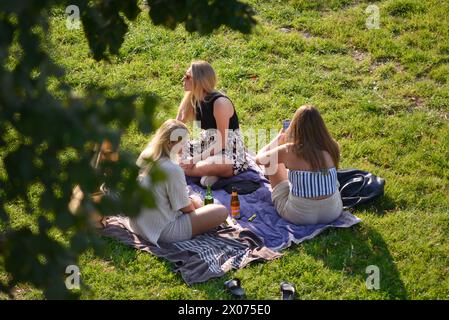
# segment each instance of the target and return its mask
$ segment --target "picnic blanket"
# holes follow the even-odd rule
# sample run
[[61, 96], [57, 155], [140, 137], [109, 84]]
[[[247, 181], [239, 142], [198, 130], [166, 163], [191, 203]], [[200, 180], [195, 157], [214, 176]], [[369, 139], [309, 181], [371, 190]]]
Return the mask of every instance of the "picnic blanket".
[[204, 282], [212, 278], [220, 277], [232, 269], [239, 269], [244, 267], [249, 263], [256, 260], [272, 260], [281, 256], [281, 254], [273, 251], [264, 246], [261, 240], [252, 231], [232, 226], [225, 227], [223, 226], [190, 240], [171, 244], [163, 243], [158, 247], [129, 230], [128, 223], [128, 218], [123, 216], [113, 216], [106, 219], [106, 226], [102, 231], [102, 235], [114, 238], [125, 244], [140, 250], [145, 251], [166, 259], [175, 264], [174, 272], [179, 272], [186, 283], [190, 285], [194, 283]]
[[[222, 188], [230, 183], [236, 184], [246, 181], [255, 181], [261, 185], [255, 192], [239, 196], [241, 215], [241, 219], [237, 220], [235, 225], [223, 226], [187, 241], [169, 244], [163, 243], [158, 247], [130, 231], [128, 225], [128, 218], [123, 216], [114, 216], [107, 219], [102, 234], [114, 238], [127, 245], [153, 254], [166, 259], [174, 263], [174, 271], [179, 272], [186, 283], [190, 284], [207, 281], [212, 278], [220, 277], [230, 270], [243, 268], [249, 263], [256, 260], [272, 260], [281, 256], [279, 251], [288, 247], [293, 243], [297, 244], [313, 238], [328, 228], [347, 228], [359, 223], [360, 219], [345, 210], [336, 221], [329, 224], [321, 224], [305, 226], [294, 225], [281, 218], [277, 213], [271, 200], [271, 187], [261, 170], [249, 156], [250, 170], [227, 179], [221, 179], [213, 185], [215, 201], [224, 204], [229, 210], [230, 204], [230, 195]], [[189, 193], [205, 194], [205, 190], [197, 184], [199, 179], [187, 178]], [[255, 214], [256, 218], [251, 223], [248, 219]]]
[[[237, 222], [241, 227], [251, 230], [261, 239], [266, 247], [278, 251], [289, 247], [293, 243], [298, 244], [302, 242], [313, 238], [322, 232], [329, 228], [348, 228], [360, 222], [360, 219], [347, 211], [343, 211], [342, 215], [338, 219], [333, 222], [328, 224], [304, 225], [295, 225], [281, 218], [277, 213], [271, 199], [271, 186], [265, 177], [260, 167], [256, 165], [251, 156], [247, 155], [250, 169], [236, 176], [219, 180], [212, 186], [214, 198], [220, 203], [230, 209], [230, 195], [222, 187], [230, 183], [237, 184], [240, 182], [249, 180], [259, 182], [261, 186], [253, 193], [239, 196], [241, 217]], [[197, 193], [204, 197], [205, 191], [202, 187], [198, 185], [198, 179], [192, 178], [187, 178], [187, 182], [189, 186], [189, 193]], [[247, 220], [256, 213], [256, 218], [251, 222]]]

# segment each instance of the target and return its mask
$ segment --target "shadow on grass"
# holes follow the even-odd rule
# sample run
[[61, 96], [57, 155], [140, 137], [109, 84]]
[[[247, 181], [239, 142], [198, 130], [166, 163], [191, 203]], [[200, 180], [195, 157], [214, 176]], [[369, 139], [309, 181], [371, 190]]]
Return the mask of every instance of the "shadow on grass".
[[401, 207], [402, 205], [401, 203], [397, 203], [393, 198], [386, 194], [385, 194], [375, 199], [371, 202], [366, 204], [361, 204], [350, 210], [355, 213], [362, 211], [371, 212], [381, 216], [383, 216], [388, 213]]
[[347, 275], [357, 277], [365, 283], [369, 275], [367, 272], [367, 266], [378, 266], [380, 275], [380, 288], [377, 290], [382, 293], [389, 299], [407, 299], [407, 293], [393, 259], [383, 238], [377, 231], [366, 225], [361, 224], [350, 229], [340, 230], [330, 230], [313, 241], [304, 243], [303, 247], [306, 253], [311, 256], [322, 261], [327, 267], [338, 271], [342, 271]]

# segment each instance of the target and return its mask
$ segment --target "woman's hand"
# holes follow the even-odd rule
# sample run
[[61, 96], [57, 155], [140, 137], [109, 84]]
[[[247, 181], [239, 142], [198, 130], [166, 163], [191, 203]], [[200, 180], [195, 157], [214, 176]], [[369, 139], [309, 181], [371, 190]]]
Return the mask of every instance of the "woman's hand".
[[180, 162], [180, 166], [185, 172], [190, 170], [194, 167], [195, 163], [193, 157], [189, 156], [186, 156], [188, 157], [182, 159]]
[[192, 169], [195, 165], [192, 163], [181, 163], [180, 166], [184, 171], [187, 171]]
[[193, 176], [193, 171], [195, 168], [195, 164], [193, 163], [181, 163], [180, 166], [183, 170], [185, 174], [185, 175], [189, 176]]
[[195, 208], [196, 209], [197, 209], [203, 206], [203, 202], [201, 198], [198, 196], [193, 195], [188, 197], [190, 198], [192, 203]]
[[194, 164], [195, 163], [193, 157], [189, 156], [185, 157], [182, 157], [180, 163], [181, 168], [183, 168], [190, 169]]

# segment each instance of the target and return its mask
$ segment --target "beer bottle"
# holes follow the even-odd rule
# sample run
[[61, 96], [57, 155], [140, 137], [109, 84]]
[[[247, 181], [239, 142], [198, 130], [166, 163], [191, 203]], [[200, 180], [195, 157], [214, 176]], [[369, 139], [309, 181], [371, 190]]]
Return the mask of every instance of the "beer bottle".
[[240, 217], [240, 203], [238, 197], [237, 189], [234, 187], [232, 187], [231, 206], [230, 204], [232, 218], [237, 219], [241, 218]]
[[212, 193], [211, 186], [209, 185], [208, 184], [206, 194], [204, 200], [204, 205], [212, 204], [214, 203], [214, 199]]

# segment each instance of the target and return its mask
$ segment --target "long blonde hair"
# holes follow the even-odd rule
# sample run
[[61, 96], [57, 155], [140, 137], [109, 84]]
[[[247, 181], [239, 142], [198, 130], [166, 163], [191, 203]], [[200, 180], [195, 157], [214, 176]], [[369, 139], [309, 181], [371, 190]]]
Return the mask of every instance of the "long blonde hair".
[[326, 169], [326, 163], [322, 151], [327, 151], [330, 155], [336, 168], [339, 166], [340, 154], [338, 143], [333, 139], [325, 125], [324, 121], [319, 112], [313, 105], [303, 105], [296, 111], [289, 128], [286, 133], [288, 141], [293, 143], [293, 151], [298, 157], [302, 158], [310, 164], [312, 170], [315, 171]]
[[192, 91], [187, 91], [184, 96], [181, 102], [181, 109], [187, 113], [183, 116], [187, 119], [193, 119], [195, 115], [195, 107], [199, 102], [203, 101], [206, 95], [214, 91], [216, 86], [217, 80], [216, 74], [210, 63], [201, 60], [192, 62], [190, 66], [193, 87]]
[[177, 143], [184, 139], [188, 138], [188, 129], [186, 125], [180, 121], [173, 119], [169, 119], [162, 124], [157, 131], [145, 149], [142, 151], [137, 160], [136, 163], [139, 167], [144, 168], [148, 166], [151, 162], [155, 162], [164, 157], [170, 157], [170, 153], [172, 150], [173, 145], [170, 145], [174, 142]]

